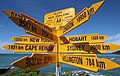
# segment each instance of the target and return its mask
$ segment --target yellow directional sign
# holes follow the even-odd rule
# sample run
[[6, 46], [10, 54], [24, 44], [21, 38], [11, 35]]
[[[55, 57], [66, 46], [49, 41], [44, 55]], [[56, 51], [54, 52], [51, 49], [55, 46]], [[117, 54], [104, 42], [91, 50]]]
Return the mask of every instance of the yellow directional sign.
[[45, 43], [43, 44], [48, 43], [52, 43], [53, 45], [53, 42], [48, 41], [38, 37], [32, 36], [20, 36], [18, 37], [14, 37], [9, 39], [13, 41], [16, 43], [20, 43], [29, 44], [27, 43], [31, 44], [34, 43], [32, 44], [41, 43]]
[[104, 42], [101, 42], [97, 43], [82, 43], [68, 44], [61, 44], [60, 47], [60, 52], [84, 52], [85, 51], [91, 53], [106, 53], [106, 51], [111, 50], [111, 51], [120, 49], [120, 45], [112, 44], [105, 44]]
[[86, 42], [90, 42], [88, 43], [93, 42], [99, 42], [104, 40], [108, 38], [108, 36], [96, 34], [84, 34], [82, 35], [67, 36], [62, 36], [60, 37], [61, 43], [75, 43]]
[[116, 68], [120, 68], [120, 65], [109, 60], [104, 58], [97, 58], [96, 54], [61, 54], [60, 57], [60, 62], [64, 63], [78, 67], [89, 70], [96, 72], [100, 69], [107, 70], [113, 69]]
[[49, 29], [44, 28], [44, 26], [47, 27], [49, 27], [45, 25], [41, 23], [42, 22], [36, 23], [35, 21], [31, 21], [33, 20], [28, 18], [27, 16], [27, 19], [25, 15], [25, 17], [20, 14], [15, 14], [18, 16], [13, 16], [12, 13], [12, 11], [4, 10], [2, 11], [6, 14], [7, 14], [10, 19], [19, 26], [24, 28], [26, 32], [35, 36], [50, 40], [56, 42], [57, 42], [57, 36], [55, 35], [56, 33], [55, 32], [53, 33], [52, 29], [53, 31], [52, 27], [50, 30], [52, 31], [47, 30]]
[[101, 7], [104, 2], [105, 1], [103, 1], [99, 2], [98, 2], [90, 6], [92, 7], [88, 8], [85, 8], [81, 11], [68, 23], [63, 27], [61, 29], [59, 33], [59, 36], [63, 35], [67, 33], [75, 28], [89, 20], [89, 17], [97, 11], [100, 7], [100, 5]]
[[15, 66], [23, 69], [28, 68], [31, 70], [34, 70], [42, 67], [47, 66], [56, 62], [56, 54], [34, 54], [29, 57], [27, 57], [27, 56], [20, 59], [12, 63], [12, 66]]
[[37, 53], [42, 52], [56, 52], [57, 51], [57, 47], [56, 44], [19, 44], [17, 43], [13, 45], [7, 45], [2, 47], [8, 50], [13, 50], [15, 52], [33, 52], [31, 53], [39, 52]]
[[45, 14], [44, 19], [44, 24], [48, 25], [50, 27], [63, 26], [67, 23], [74, 17], [75, 17], [75, 10], [72, 6], [71, 8], [67, 8], [67, 9], [60, 10], [53, 12]]

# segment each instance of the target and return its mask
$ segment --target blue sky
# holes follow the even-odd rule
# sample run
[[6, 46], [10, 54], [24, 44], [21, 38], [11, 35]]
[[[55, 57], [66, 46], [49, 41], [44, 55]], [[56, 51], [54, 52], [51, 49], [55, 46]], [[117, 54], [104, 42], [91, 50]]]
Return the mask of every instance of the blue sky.
[[[7, 17], [2, 11], [2, 9], [8, 10], [12, 10], [18, 13], [20, 13], [22, 12], [42, 22], [44, 22], [44, 15], [47, 13], [56, 11], [62, 9], [66, 8], [73, 7], [76, 9], [76, 14], [80, 11], [85, 7], [90, 7], [90, 5], [99, 1], [102, 1], [100, 0], [2, 0], [0, 3], [0, 47], [4, 45], [14, 43], [8, 39], [15, 36], [24, 35], [29, 35], [25, 33], [24, 29], [17, 26], [8, 18]], [[109, 36], [111, 37], [107, 40], [105, 41], [108, 43], [113, 43], [120, 44], [120, 14], [120, 0], [106, 0], [102, 7], [96, 12], [97, 13], [91, 16], [89, 21], [85, 23], [81, 26], [80, 26], [65, 35], [71, 35], [84, 34], [88, 34], [97, 33]], [[0, 52], [8, 52], [1, 48], [0, 49], [2, 50], [4, 50]]]

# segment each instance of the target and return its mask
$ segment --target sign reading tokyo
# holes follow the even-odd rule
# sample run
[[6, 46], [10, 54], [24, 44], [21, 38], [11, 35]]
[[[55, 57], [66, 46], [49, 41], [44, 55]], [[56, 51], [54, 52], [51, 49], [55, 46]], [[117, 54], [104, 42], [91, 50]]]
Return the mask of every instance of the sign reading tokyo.
[[107, 70], [115, 68], [119, 68], [120, 66], [120, 65], [113, 62], [107, 59], [103, 58], [97, 58], [96, 54], [61, 54], [60, 57], [60, 62], [64, 63], [78, 67], [93, 71], [97, 72], [99, 68], [100, 69]]
[[92, 7], [88, 8], [85, 8], [81, 11], [68, 23], [63, 27], [61, 29], [59, 36], [61, 36], [67, 33], [75, 28], [89, 20], [90, 15], [94, 14], [100, 7], [104, 2], [105, 1], [100, 1], [102, 2], [98, 2], [90, 6]]
[[50, 27], [63, 26], [69, 22], [75, 15], [75, 10], [72, 6], [71, 8], [67, 8], [67, 9], [60, 10], [53, 12], [45, 14], [44, 19], [44, 24], [48, 25]]
[[56, 54], [33, 54], [29, 57], [24, 57], [12, 63], [12, 66], [15, 66], [23, 69], [28, 68], [31, 70], [34, 70], [42, 67], [47, 66], [56, 62]]
[[45, 25], [40, 22], [37, 22], [36, 20], [36, 22], [32, 19], [27, 16], [26, 15], [22, 16], [24, 14], [20, 15], [22, 14], [17, 14], [13, 13], [16, 15], [12, 15], [13, 11], [3, 10], [3, 12], [7, 14], [10, 19], [19, 26], [24, 28], [26, 32], [35, 36], [50, 40], [56, 42], [57, 42], [57, 38], [55, 29], [54, 32], [52, 28], [49, 28], [48, 30], [48, 26]]
[[57, 47], [56, 44], [16, 44], [12, 45], [7, 45], [2, 47], [9, 50], [13, 50], [15, 52], [30, 52], [34, 53], [35, 52], [40, 52], [38, 53], [43, 52], [56, 52], [57, 51]]

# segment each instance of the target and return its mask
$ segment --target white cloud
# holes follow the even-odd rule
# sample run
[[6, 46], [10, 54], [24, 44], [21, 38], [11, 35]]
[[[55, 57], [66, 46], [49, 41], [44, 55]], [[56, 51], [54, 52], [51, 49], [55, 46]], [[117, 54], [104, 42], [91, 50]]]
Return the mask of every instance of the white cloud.
[[2, 47], [3, 46], [8, 45], [6, 44], [10, 44], [8, 42], [4, 42], [0, 41], [0, 53], [13, 53], [13, 51], [7, 50]]
[[4, 42], [0, 41], [0, 49], [5, 49], [3, 48], [1, 47], [4, 46], [8, 44], [8, 42]]
[[112, 36], [105, 41], [107, 43], [112, 43], [120, 45], [120, 32], [119, 34], [115, 34], [117, 35]]

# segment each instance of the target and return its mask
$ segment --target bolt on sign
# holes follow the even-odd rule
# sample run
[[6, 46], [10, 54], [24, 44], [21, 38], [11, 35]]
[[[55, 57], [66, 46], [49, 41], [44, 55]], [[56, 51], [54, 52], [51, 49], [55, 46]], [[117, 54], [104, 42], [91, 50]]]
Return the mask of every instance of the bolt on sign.
[[112, 44], [107, 44], [103, 42], [100, 42], [96, 43], [81, 43], [67, 44], [61, 44], [60, 47], [60, 52], [78, 52], [82, 53], [83, 52], [96, 53], [106, 53], [109, 49], [111, 51], [120, 49], [120, 45]]
[[89, 17], [93, 14], [95, 14], [97, 10], [101, 7], [104, 2], [105, 1], [100, 1], [102, 2], [98, 2], [90, 6], [92, 7], [89, 8], [85, 8], [81, 11], [69, 22], [63, 27], [62, 27], [60, 31], [59, 36], [61, 36], [67, 33], [77, 27], [89, 20]]
[[60, 57], [60, 62], [64, 63], [78, 67], [89, 70], [96, 72], [100, 69], [107, 70], [109, 70], [115, 68], [120, 68], [120, 65], [113, 62], [105, 58], [97, 58], [96, 54], [61, 54]]
[[10, 40], [15, 42], [16, 43], [21, 43], [28, 44], [28, 43], [32, 44], [33, 42], [33, 44], [40, 43], [46, 43], [44, 42], [49, 43], [54, 43], [47, 40], [34, 36], [24, 36], [20, 35], [22, 36], [10, 38]]
[[50, 27], [63, 26], [69, 22], [74, 16], [75, 18], [75, 10], [72, 6], [71, 8], [64, 9], [53, 12], [45, 14], [44, 19], [44, 24], [48, 25]]
[[[7, 15], [8, 15], [9, 18], [15, 23], [19, 26], [24, 28], [26, 33], [32, 34], [32, 35], [46, 39], [56, 42], [57, 42], [57, 36], [55, 35], [56, 33], [56, 31], [51, 28], [48, 29], [48, 28], [49, 27], [44, 24], [40, 22], [39, 23], [35, 20], [33, 20], [30, 18], [26, 15], [24, 17], [22, 13], [22, 16], [21, 14], [17, 14], [13, 11], [5, 10], [2, 11]], [[28, 17], [26, 19], [26, 16]]]
[[70, 36], [61, 36], [60, 38], [60, 42], [63, 43], [75, 43], [86, 42], [90, 42], [88, 43], [92, 42], [91, 43], [95, 42], [99, 42], [107, 39], [108, 38], [110, 38], [108, 36], [96, 34], [85, 34], [81, 35], [76, 35], [72, 36], [74, 35]]
[[15, 66], [23, 69], [28, 68], [31, 70], [34, 70], [42, 67], [47, 66], [56, 62], [56, 54], [33, 54], [29, 57], [27, 57], [27, 56], [20, 59], [12, 63], [12, 66]]
[[44, 52], [57, 52], [57, 48], [56, 44], [46, 44], [48, 43], [42, 44], [21, 44], [17, 43], [13, 45], [7, 45], [2, 47], [8, 50], [13, 50], [15, 52], [33, 52], [31, 53], [39, 52], [37, 53]]

